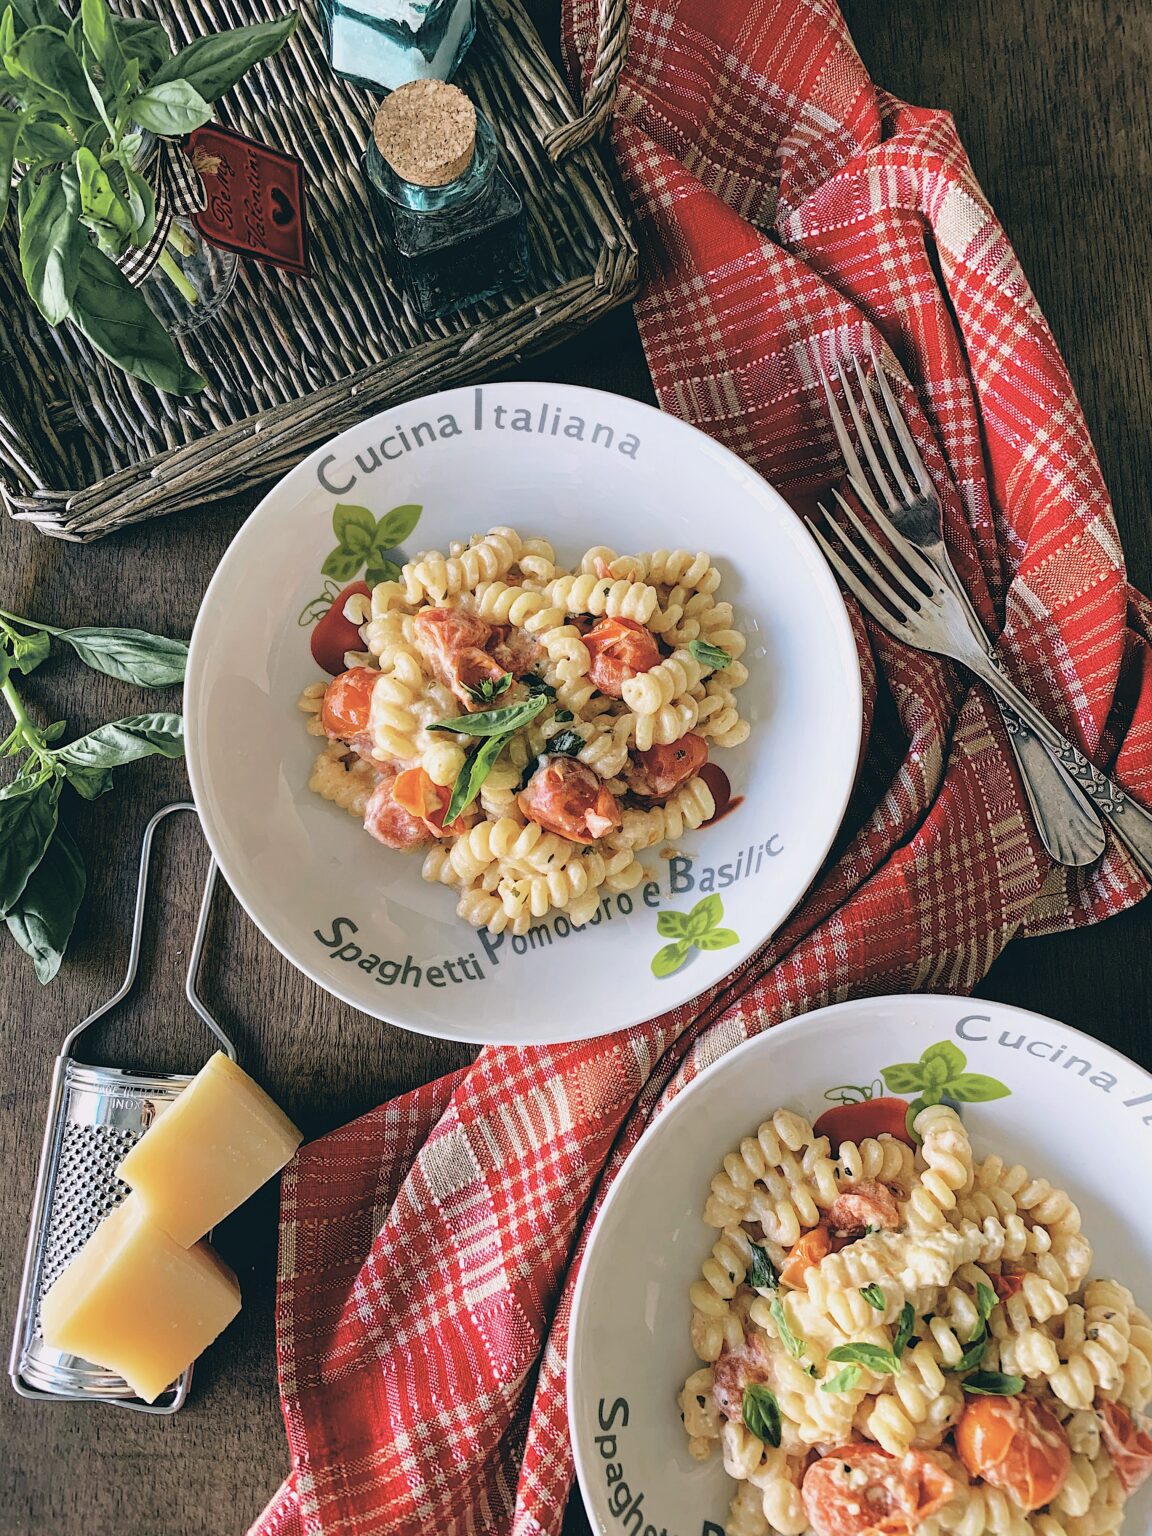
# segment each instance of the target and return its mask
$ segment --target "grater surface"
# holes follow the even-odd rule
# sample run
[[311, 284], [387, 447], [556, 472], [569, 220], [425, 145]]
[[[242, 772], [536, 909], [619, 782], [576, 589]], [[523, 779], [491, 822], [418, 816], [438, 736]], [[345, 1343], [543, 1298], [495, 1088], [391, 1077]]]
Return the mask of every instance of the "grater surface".
[[[103, 1401], [149, 1413], [171, 1413], [181, 1406], [187, 1394], [191, 1367], [152, 1405], [143, 1403], [119, 1375], [75, 1356], [47, 1347], [40, 1331], [40, 1305], [43, 1296], [92, 1235], [102, 1219], [130, 1193], [118, 1172], [123, 1157], [192, 1079], [185, 1074], [148, 1074], [80, 1063], [70, 1054], [82, 1031], [117, 1005], [132, 988], [138, 967], [152, 842], [157, 825], [170, 812], [195, 808], [183, 802], [163, 808], [150, 820], [144, 836], [128, 970], [118, 993], [70, 1032], [56, 1061], [36, 1189], [10, 1369], [13, 1386], [22, 1396]], [[186, 996], [232, 1060], [235, 1050], [198, 995], [196, 981], [216, 876], [215, 862], [211, 862], [187, 973]]]

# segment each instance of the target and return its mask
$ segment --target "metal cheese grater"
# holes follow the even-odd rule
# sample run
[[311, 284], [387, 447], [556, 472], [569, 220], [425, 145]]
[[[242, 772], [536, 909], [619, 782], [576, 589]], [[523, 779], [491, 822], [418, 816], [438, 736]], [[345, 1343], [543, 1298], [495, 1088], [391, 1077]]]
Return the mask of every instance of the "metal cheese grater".
[[[180, 801], [160, 809], [147, 824], [142, 842], [137, 893], [127, 971], [118, 992], [68, 1033], [54, 1066], [46, 1127], [35, 1191], [10, 1364], [10, 1378], [19, 1395], [42, 1399], [100, 1401], [146, 1413], [171, 1414], [187, 1399], [191, 1367], [152, 1405], [141, 1401], [122, 1378], [75, 1356], [46, 1347], [39, 1323], [40, 1299], [110, 1211], [126, 1197], [129, 1188], [118, 1176], [119, 1163], [156, 1117], [157, 1106], [174, 1100], [191, 1080], [186, 1074], [145, 1074], [79, 1063], [73, 1053], [82, 1033], [118, 1005], [132, 989], [137, 976], [148, 891], [151, 849], [158, 824], [172, 812], [196, 810], [192, 804]], [[186, 997], [229, 1057], [235, 1061], [235, 1047], [199, 997], [196, 984], [217, 873], [214, 859], [209, 867], [187, 971]]]

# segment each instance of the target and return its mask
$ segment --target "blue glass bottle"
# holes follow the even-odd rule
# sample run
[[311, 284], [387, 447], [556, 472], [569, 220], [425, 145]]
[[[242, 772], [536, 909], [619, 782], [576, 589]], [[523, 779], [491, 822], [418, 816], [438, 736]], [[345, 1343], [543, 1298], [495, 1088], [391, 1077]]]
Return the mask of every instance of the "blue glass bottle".
[[[500, 167], [498, 147], [490, 123], [468, 102], [474, 129], [470, 158], [449, 180], [437, 180], [433, 171], [423, 180], [407, 179], [386, 159], [379, 142], [381, 120], [403, 93], [397, 92], [380, 110], [364, 163], [378, 226], [390, 255], [393, 269], [418, 312], [429, 320], [453, 313], [525, 281], [530, 271], [526, 224], [522, 199]], [[407, 90], [430, 96], [450, 92], [457, 98], [464, 94], [446, 85], [438, 93], [414, 86]]]
[[392, 90], [414, 79], [451, 79], [475, 34], [475, 0], [319, 0], [327, 38], [329, 59], [335, 73], [365, 88]]

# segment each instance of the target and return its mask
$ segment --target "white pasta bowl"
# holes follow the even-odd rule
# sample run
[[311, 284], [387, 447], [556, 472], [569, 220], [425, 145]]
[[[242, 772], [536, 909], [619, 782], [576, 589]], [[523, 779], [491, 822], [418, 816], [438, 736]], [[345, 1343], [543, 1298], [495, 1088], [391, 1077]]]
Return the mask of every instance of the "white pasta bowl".
[[[925, 1050], [947, 1068], [946, 1098], [1003, 1091], [1003, 1096], [960, 1104], [977, 1158], [997, 1153], [1072, 1195], [1095, 1253], [1090, 1275], [1116, 1277], [1148, 1312], [1152, 1303], [1152, 1237], [1136, 1172], [1147, 1167], [1152, 1125], [1152, 1075], [1089, 1036], [1041, 1016], [991, 1003], [943, 996], [899, 996], [846, 1002], [789, 1022], [735, 1049], [699, 1075], [658, 1117], [633, 1151], [604, 1202], [583, 1260], [572, 1311], [568, 1355], [568, 1406], [578, 1477], [592, 1527], [598, 1533], [735, 1535], [727, 1516], [734, 1487], [716, 1453], [703, 1462], [691, 1459], [676, 1400], [686, 1378], [701, 1366], [690, 1343], [690, 1290], [719, 1235], [700, 1219], [712, 1178], [732, 1151], [779, 1107], [791, 1108], [812, 1121], [838, 1101], [872, 1094], [912, 1099], [917, 1068], [923, 1073]], [[1152, 1529], [1151, 1481], [1129, 1501], [1123, 1532], [1137, 1536]], [[1058, 1526], [1011, 1525], [1014, 1536]]]
[[[369, 419], [319, 449], [277, 483], [237, 534], [209, 586], [193, 634], [186, 690], [187, 757], [193, 792], [212, 850], [240, 903], [275, 946], [321, 987], [367, 1014], [428, 1034], [474, 1042], [528, 1043], [589, 1037], [628, 1026], [690, 1000], [736, 968], [774, 932], [819, 870], [842, 819], [858, 760], [861, 714], [859, 666], [846, 611], [833, 579], [801, 521], [777, 493], [733, 454], [674, 418], [627, 399], [561, 385], [506, 384], [433, 395]], [[644, 854], [645, 878], [632, 889], [606, 898], [593, 921], [576, 929], [560, 912], [516, 936], [473, 929], [456, 915], [454, 892], [421, 879], [421, 855], [384, 848], [350, 816], [308, 790], [317, 745], [296, 705], [302, 688], [324, 677], [310, 655], [310, 622], [329, 596], [377, 560], [350, 535], [335, 552], [334, 513], [350, 504], [369, 525], [399, 507], [419, 507], [419, 522], [395, 557], [402, 560], [501, 524], [548, 539], [569, 569], [591, 545], [609, 545], [622, 553], [682, 548], [710, 551], [748, 643], [743, 659], [751, 675], [738, 700], [753, 729], [746, 744], [714, 755], [731, 779], [734, 803], [721, 821]], [[720, 943], [685, 944], [674, 972], [654, 975], [652, 961], [669, 940], [656, 930], [660, 910], [688, 912], [708, 895], [704, 925]]]

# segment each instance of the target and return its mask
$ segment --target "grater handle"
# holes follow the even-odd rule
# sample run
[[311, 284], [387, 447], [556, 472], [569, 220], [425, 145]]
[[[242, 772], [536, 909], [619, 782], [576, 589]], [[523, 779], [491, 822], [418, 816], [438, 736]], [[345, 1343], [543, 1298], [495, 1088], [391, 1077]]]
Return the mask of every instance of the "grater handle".
[[[142, 839], [136, 900], [127, 966], [123, 981], [115, 994], [78, 1024], [66, 1037], [60, 1051], [60, 1058], [70, 1057], [79, 1038], [91, 1025], [106, 1015], [126, 997], [134, 985], [138, 972], [147, 902], [152, 848], [157, 828], [166, 817], [175, 812], [184, 811], [197, 815], [196, 808], [191, 802], [174, 802], [158, 810], [147, 824]], [[186, 982], [186, 995], [191, 1006], [216, 1037], [231, 1060], [237, 1059], [234, 1044], [200, 998], [196, 984], [208, 923], [218, 869], [213, 858], [209, 865]]]

